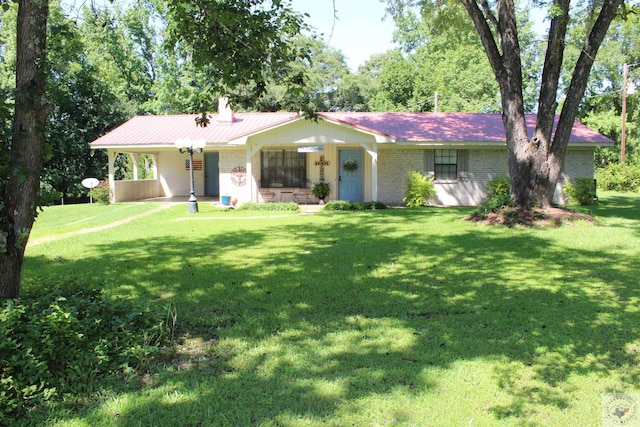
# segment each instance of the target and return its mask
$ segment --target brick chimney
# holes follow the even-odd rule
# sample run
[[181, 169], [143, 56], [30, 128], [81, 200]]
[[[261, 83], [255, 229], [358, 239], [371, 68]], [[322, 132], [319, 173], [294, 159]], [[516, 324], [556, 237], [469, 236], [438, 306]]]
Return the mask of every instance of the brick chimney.
[[221, 123], [229, 124], [234, 122], [234, 114], [233, 110], [229, 107], [228, 102], [228, 98], [222, 97], [219, 98], [218, 113], [218, 122]]

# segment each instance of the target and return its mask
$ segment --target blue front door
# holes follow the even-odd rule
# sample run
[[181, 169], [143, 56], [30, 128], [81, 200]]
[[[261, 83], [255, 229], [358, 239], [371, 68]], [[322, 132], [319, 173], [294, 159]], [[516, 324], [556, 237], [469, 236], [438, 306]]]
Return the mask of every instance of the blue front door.
[[354, 201], [363, 201], [363, 188], [362, 181], [364, 165], [362, 160], [363, 155], [361, 150], [339, 150], [339, 200]]
[[219, 153], [205, 153], [205, 196], [215, 197], [219, 196]]

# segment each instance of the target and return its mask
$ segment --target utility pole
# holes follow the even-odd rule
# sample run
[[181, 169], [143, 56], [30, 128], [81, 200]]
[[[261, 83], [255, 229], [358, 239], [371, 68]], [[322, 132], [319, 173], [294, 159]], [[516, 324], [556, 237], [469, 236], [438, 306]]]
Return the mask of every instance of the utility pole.
[[436, 90], [434, 97], [434, 112], [437, 113], [438, 111], [438, 105], [439, 95], [437, 91]]
[[627, 87], [628, 64], [624, 62], [623, 67], [623, 75], [622, 98], [622, 117], [621, 140], [621, 155], [620, 160], [623, 165], [625, 163], [626, 147], [626, 109]]

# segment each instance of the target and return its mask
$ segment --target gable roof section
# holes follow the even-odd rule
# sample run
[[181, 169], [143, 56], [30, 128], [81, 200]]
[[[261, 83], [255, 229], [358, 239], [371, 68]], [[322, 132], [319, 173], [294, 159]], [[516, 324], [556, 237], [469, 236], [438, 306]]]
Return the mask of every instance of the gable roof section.
[[[365, 133], [377, 135], [383, 140], [399, 143], [439, 142], [502, 143], [506, 142], [501, 114], [447, 113], [334, 113], [324, 112], [317, 114], [320, 118], [356, 129]], [[218, 115], [211, 115], [211, 123], [206, 127], [197, 127], [195, 120], [199, 115], [137, 116], [91, 143], [92, 148], [172, 146], [176, 140], [185, 138], [206, 140], [210, 144], [225, 144], [238, 141], [250, 135], [254, 135], [304, 118], [295, 113], [236, 113], [234, 123], [218, 122]], [[582, 124], [575, 121], [569, 143], [579, 145], [611, 145], [612, 141]], [[535, 122], [536, 115], [526, 115], [530, 138]]]
[[127, 146], [173, 146], [177, 139], [203, 139], [209, 143], [225, 143], [246, 134], [268, 129], [299, 118], [299, 114], [289, 113], [244, 113], [235, 115], [234, 123], [218, 122], [218, 114], [210, 115], [210, 122], [208, 126], [202, 127], [196, 125], [196, 119], [201, 115], [174, 115], [136, 116], [91, 143], [92, 148], [103, 148]]

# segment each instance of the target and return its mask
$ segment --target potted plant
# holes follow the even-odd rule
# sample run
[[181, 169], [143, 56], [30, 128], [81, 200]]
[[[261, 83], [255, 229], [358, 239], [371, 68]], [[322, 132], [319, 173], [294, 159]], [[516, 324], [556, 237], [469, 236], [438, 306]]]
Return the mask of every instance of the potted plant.
[[320, 204], [324, 204], [324, 199], [329, 195], [330, 191], [330, 184], [324, 181], [320, 181], [320, 182], [315, 183], [312, 188], [311, 193], [320, 200]]

